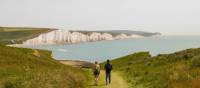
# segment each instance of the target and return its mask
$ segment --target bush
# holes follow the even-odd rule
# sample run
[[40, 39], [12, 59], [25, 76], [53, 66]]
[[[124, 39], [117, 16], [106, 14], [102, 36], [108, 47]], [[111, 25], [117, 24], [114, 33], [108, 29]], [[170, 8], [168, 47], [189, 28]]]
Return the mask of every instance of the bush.
[[200, 55], [193, 57], [191, 61], [192, 61], [192, 67], [200, 67]]

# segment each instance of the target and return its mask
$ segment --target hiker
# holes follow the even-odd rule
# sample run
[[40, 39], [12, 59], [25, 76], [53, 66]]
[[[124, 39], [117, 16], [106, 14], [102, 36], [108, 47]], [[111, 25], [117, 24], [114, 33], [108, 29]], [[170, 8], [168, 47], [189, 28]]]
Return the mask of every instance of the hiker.
[[107, 62], [104, 67], [106, 75], [106, 84], [107, 86], [109, 82], [110, 85], [111, 81], [111, 72], [113, 68], [111, 64], [110, 65], [110, 60], [107, 60]]
[[100, 66], [97, 61], [95, 61], [95, 65], [93, 73], [94, 73], [95, 80], [95, 84], [97, 87], [99, 78], [100, 70]]

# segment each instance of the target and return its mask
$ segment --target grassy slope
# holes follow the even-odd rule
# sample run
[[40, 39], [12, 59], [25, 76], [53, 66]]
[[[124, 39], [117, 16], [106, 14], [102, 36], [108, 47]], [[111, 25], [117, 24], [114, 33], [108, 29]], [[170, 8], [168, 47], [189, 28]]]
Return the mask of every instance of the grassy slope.
[[131, 84], [131, 88], [200, 88], [200, 83], [199, 85], [200, 79], [200, 49], [189, 49], [187, 50], [186, 50], [174, 53], [173, 54], [159, 55], [155, 57], [151, 57], [149, 53], [147, 52], [136, 53], [134, 54], [119, 58], [112, 61], [113, 66], [114, 64], [114, 69], [123, 73], [123, 77], [127, 80], [127, 82]]
[[17, 27], [0, 27], [0, 43], [3, 44], [8, 44], [17, 43], [21, 43], [25, 40], [35, 37], [42, 33], [44, 33], [55, 30], [56, 29], [42, 28], [33, 28]]
[[84, 80], [86, 80], [85, 73], [78, 69], [67, 66], [60, 63], [51, 58], [51, 52], [38, 50], [37, 55], [34, 54], [34, 50], [30, 49], [26, 49], [10, 47], [0, 45], [0, 88], [78, 88], [83, 87]]

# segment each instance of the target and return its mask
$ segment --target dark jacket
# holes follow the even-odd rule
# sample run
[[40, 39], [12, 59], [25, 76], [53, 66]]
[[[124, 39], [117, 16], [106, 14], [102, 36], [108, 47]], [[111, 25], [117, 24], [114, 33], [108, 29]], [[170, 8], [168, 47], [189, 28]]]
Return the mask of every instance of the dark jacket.
[[111, 64], [108, 63], [104, 65], [104, 67], [105, 71], [109, 73], [109, 71], [110, 73], [113, 68]]

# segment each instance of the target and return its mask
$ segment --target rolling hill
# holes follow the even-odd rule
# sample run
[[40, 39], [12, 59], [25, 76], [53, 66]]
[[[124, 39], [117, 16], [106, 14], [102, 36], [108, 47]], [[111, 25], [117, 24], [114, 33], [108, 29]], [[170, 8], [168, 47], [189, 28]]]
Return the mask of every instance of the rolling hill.
[[57, 29], [43, 28], [36, 28], [20, 27], [0, 27], [0, 43], [3, 44], [12, 44], [21, 43], [26, 40], [36, 37], [43, 33], [46, 33]]
[[122, 75], [127, 82], [131, 85], [130, 88], [200, 88], [200, 83], [199, 85], [200, 79], [200, 50], [199, 48], [197, 49], [189, 49], [170, 54], [160, 55], [153, 57], [148, 53], [150, 52], [142, 52], [133, 54], [116, 59], [111, 62], [114, 66], [114, 70], [122, 73]]
[[83, 88], [87, 79], [87, 77], [84, 71], [77, 68], [73, 68], [73, 67], [62, 64], [55, 60], [51, 57], [51, 52], [42, 50], [36, 50], [21, 48], [7, 47], [9, 46], [0, 45], [0, 88]]

